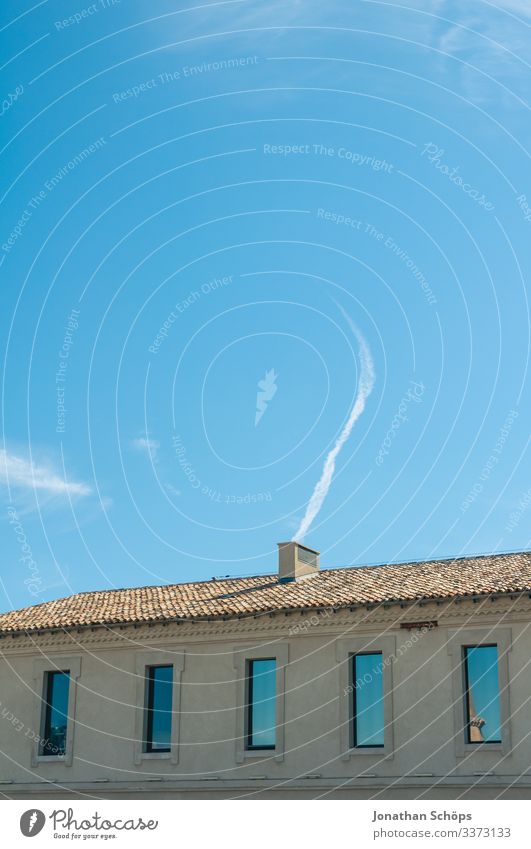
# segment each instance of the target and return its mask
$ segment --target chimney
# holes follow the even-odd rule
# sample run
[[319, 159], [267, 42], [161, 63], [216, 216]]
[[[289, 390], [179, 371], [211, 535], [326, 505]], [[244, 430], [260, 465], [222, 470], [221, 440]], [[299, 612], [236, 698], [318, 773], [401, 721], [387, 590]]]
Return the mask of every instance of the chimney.
[[319, 552], [302, 545], [295, 541], [278, 543], [279, 553], [279, 582], [284, 583], [306, 578], [319, 572], [319, 562], [320, 556]]

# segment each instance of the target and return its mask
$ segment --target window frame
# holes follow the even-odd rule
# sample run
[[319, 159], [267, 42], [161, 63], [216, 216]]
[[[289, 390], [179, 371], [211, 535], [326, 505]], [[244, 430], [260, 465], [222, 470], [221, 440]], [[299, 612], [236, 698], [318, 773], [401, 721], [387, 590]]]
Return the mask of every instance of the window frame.
[[[495, 625], [489, 628], [476, 628], [448, 630], [447, 648], [452, 669], [452, 693], [454, 724], [454, 748], [456, 758], [462, 758], [474, 754], [474, 758], [480, 765], [484, 759], [488, 766], [491, 761], [492, 753], [510, 754], [512, 750], [510, 706], [509, 663], [509, 654], [512, 648], [512, 630], [509, 626], [500, 628]], [[500, 709], [501, 742], [487, 741], [476, 743], [468, 742], [465, 669], [463, 649], [470, 646], [477, 647], [496, 644], [498, 649], [498, 674]]]
[[[134, 707], [134, 728], [133, 735], [135, 741], [133, 755], [134, 765], [139, 766], [144, 762], [152, 760], [169, 760], [171, 764], [177, 764], [179, 760], [179, 744], [180, 740], [182, 677], [185, 667], [185, 651], [180, 649], [176, 651], [169, 649], [166, 644], [160, 648], [136, 653], [135, 662], [136, 696]], [[172, 691], [172, 717], [170, 750], [163, 750], [145, 751], [146, 728], [147, 668], [159, 666], [173, 666]]]
[[[144, 728], [143, 751], [146, 754], [155, 754], [171, 753], [171, 735], [173, 727], [174, 718], [173, 707], [173, 683], [174, 675], [173, 664], [162, 663], [164, 664], [146, 665], [145, 688], [146, 686], [145, 697]], [[167, 747], [157, 747], [153, 748], [153, 722], [155, 710], [153, 706], [155, 687], [155, 677], [152, 672], [157, 669], [172, 669], [171, 682], [172, 687], [171, 700], [171, 712], [170, 741]]]
[[[235, 646], [233, 650], [233, 666], [235, 673], [236, 698], [235, 703], [235, 763], [242, 763], [249, 759], [258, 760], [268, 758], [279, 763], [284, 760], [285, 734], [285, 709], [286, 671], [289, 661], [289, 645], [287, 641], [273, 641], [266, 644], [254, 645]], [[247, 682], [247, 661], [252, 660], [272, 659], [276, 659], [276, 726], [275, 745], [274, 749], [253, 748], [249, 750], [246, 746], [247, 740], [247, 728], [246, 707], [248, 703]]]
[[[390, 760], [394, 759], [393, 680], [393, 668], [396, 655], [396, 637], [392, 635], [382, 636], [379, 632], [362, 637], [338, 639], [336, 643], [336, 660], [338, 664], [339, 692], [339, 739], [340, 757], [344, 761], [359, 757], [367, 758], [372, 757], [375, 761]], [[382, 675], [384, 718], [384, 746], [354, 746], [352, 734], [353, 728], [353, 682], [352, 678], [353, 662], [352, 658], [356, 655], [373, 653], [381, 654], [383, 669]]]
[[351, 684], [352, 690], [351, 695], [350, 714], [351, 718], [350, 737], [350, 748], [355, 749], [366, 749], [383, 750], [385, 747], [385, 700], [384, 673], [385, 667], [382, 668], [382, 710], [384, 714], [384, 742], [380, 744], [370, 744], [358, 745], [357, 740], [357, 710], [356, 687], [356, 658], [370, 656], [380, 656], [383, 667], [383, 652], [380, 650], [372, 650], [370, 651], [360, 651], [350, 654], [350, 666]]
[[[42, 707], [41, 730], [41, 739], [39, 742], [39, 757], [64, 758], [66, 752], [68, 740], [69, 730], [68, 702], [72, 683], [70, 673], [70, 669], [54, 669], [52, 670], [46, 670], [43, 675], [43, 688]], [[59, 753], [47, 753], [43, 748], [43, 744], [51, 737], [51, 716], [53, 708], [52, 702], [53, 684], [54, 678], [59, 675], [68, 675], [68, 688], [66, 722], [65, 739], [64, 750]]]
[[274, 751], [276, 747], [277, 726], [275, 721], [275, 744], [271, 745], [252, 745], [252, 740], [253, 730], [252, 725], [253, 703], [252, 699], [254, 674], [250, 674], [254, 663], [266, 661], [275, 661], [275, 706], [277, 695], [277, 685], [276, 674], [278, 662], [276, 657], [264, 657], [256, 658], [252, 658], [247, 658], [245, 666], [246, 672], [245, 734], [245, 747], [246, 751]]
[[[465, 741], [466, 745], [476, 746], [501, 744], [502, 740], [492, 740], [474, 741], [470, 739], [471, 720], [470, 717], [470, 686], [468, 664], [468, 649], [496, 648], [496, 664], [498, 695], [499, 699], [501, 695], [499, 677], [499, 648], [497, 643], [481, 643], [481, 644], [462, 645], [462, 655], [464, 682], [465, 718], [466, 725], [465, 730]], [[500, 733], [502, 739], [503, 735], [501, 725], [501, 704], [500, 707]]]
[[[76, 729], [76, 707], [78, 680], [81, 675], [81, 656], [50, 654], [47, 658], [35, 660], [33, 664], [33, 691], [35, 696], [33, 714], [33, 728], [39, 730], [32, 742], [31, 755], [31, 766], [36, 768], [48, 764], [55, 765], [72, 766]], [[70, 677], [68, 699], [67, 724], [65, 754], [41, 754], [41, 741], [44, 736], [46, 706], [46, 677], [49, 672], [62, 672], [68, 669]]]

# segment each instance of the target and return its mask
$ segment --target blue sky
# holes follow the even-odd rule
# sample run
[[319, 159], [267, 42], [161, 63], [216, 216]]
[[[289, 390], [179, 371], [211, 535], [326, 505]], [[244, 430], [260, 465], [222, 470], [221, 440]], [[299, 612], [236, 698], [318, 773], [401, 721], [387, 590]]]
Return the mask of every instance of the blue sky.
[[[321, 551], [325, 567], [525, 549], [529, 543], [529, 314], [527, 291], [531, 257], [531, 186], [529, 163], [528, 52], [531, 18], [524, 0], [458, 2], [235, 2], [187, 5], [44, 0], [36, 4], [6, 3], [2, 10], [2, 196], [0, 337], [2, 346], [1, 528], [3, 548], [1, 607], [6, 610], [83, 590], [276, 571], [276, 543], [294, 536], [320, 479], [322, 495], [303, 540]], [[362, 344], [374, 373], [358, 409], [365, 367]]]

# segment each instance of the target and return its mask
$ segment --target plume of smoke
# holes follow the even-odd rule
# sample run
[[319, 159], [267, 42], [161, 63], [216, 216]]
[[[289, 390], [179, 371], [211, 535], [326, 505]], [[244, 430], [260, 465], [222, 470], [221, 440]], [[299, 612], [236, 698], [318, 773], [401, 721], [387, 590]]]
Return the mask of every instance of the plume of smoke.
[[349, 417], [335, 443], [325, 459], [321, 476], [315, 486], [304, 516], [296, 533], [293, 537], [294, 540], [302, 540], [321, 509], [332, 482], [337, 456], [348, 439], [356, 422], [365, 409], [366, 401], [373, 389], [375, 378], [374, 365], [370, 349], [364, 337], [347, 313], [339, 306], [357, 340], [359, 349], [360, 371], [358, 388]]
[[256, 427], [268, 407], [268, 403], [272, 400], [277, 391], [276, 380], [278, 376], [273, 369], [266, 372], [264, 379], [258, 382], [258, 387], [260, 391], [257, 394], [256, 402], [255, 427]]

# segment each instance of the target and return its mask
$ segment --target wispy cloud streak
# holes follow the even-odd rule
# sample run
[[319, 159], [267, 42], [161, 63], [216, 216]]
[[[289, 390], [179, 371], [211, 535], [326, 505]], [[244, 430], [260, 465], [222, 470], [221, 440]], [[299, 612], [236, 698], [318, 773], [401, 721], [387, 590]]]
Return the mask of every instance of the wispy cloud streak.
[[93, 491], [84, 483], [68, 481], [61, 477], [50, 467], [33, 463], [23, 458], [10, 453], [4, 449], [0, 449], [0, 483], [14, 488], [30, 490], [41, 490], [53, 495], [87, 496]]
[[348, 419], [334, 445], [325, 460], [321, 476], [316, 485], [307, 507], [305, 515], [293, 539], [301, 541], [308, 532], [311, 525], [321, 509], [331, 485], [335, 469], [336, 460], [342, 448], [350, 436], [356, 422], [364, 411], [366, 402], [374, 386], [375, 378], [375, 369], [370, 349], [364, 337], [347, 313], [340, 307], [342, 312], [357, 340], [359, 348], [360, 373], [357, 393]]
[[160, 443], [156, 440], [145, 437], [139, 437], [131, 440], [131, 447], [138, 451], [146, 453], [155, 463], [158, 459], [158, 450], [160, 447]]

